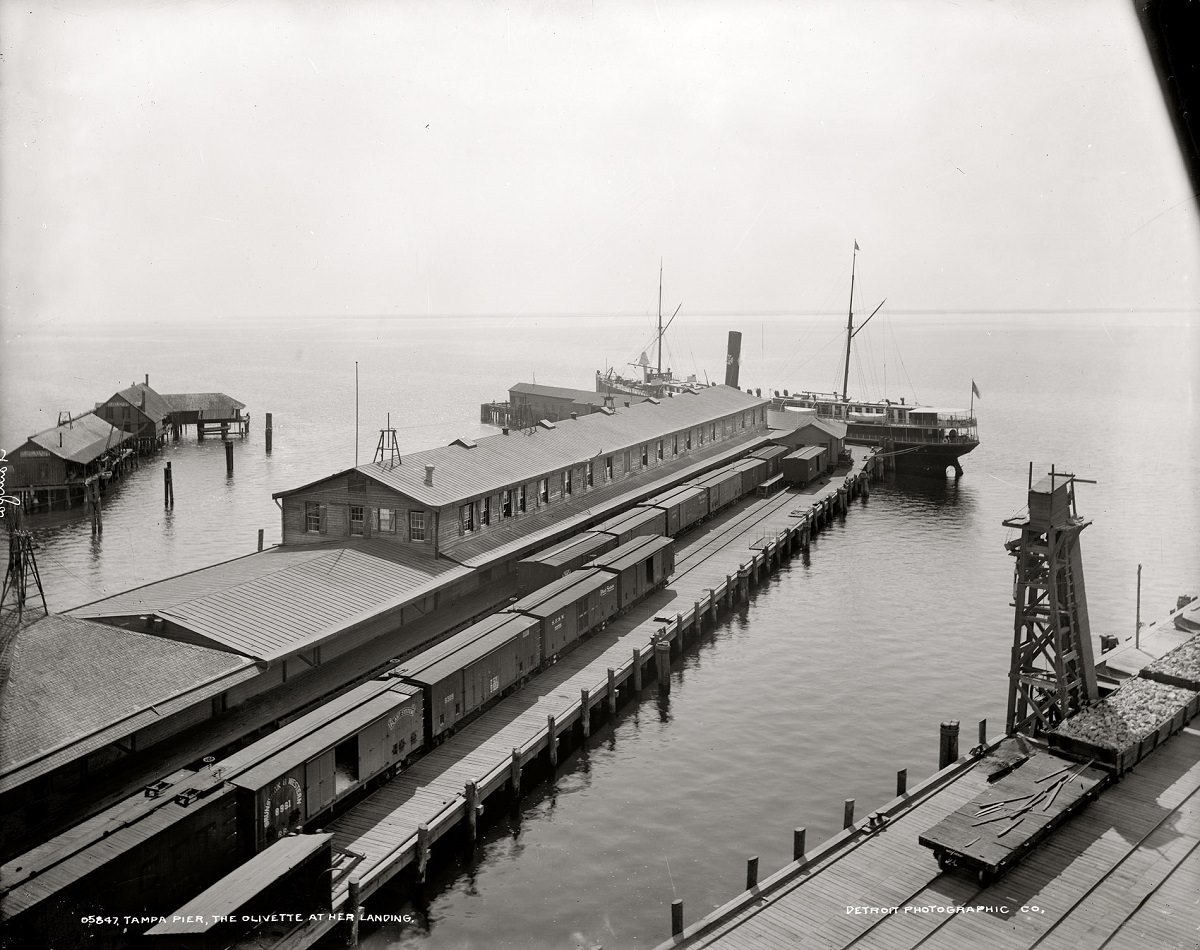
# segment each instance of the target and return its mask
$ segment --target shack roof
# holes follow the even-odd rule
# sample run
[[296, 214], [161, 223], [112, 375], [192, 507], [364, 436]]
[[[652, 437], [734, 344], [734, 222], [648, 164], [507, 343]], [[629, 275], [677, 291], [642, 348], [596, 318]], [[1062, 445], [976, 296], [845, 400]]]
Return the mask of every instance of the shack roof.
[[[144, 383], [136, 383], [131, 386], [116, 393], [109, 401], [119, 398], [124, 400], [134, 407], [140, 409], [147, 417], [158, 422], [170, 416], [171, 408], [165, 399], [156, 391]], [[142, 407], [143, 393], [145, 398], [145, 407]]]
[[237, 920], [239, 911], [266, 889], [305, 861], [331, 849], [332, 833], [285, 836], [214, 884], [170, 915], [166, 916], [147, 932], [148, 936], [203, 934], [231, 919]]
[[52, 614], [19, 629], [12, 642], [8, 675], [0, 701], [0, 793], [83, 754], [121, 739], [166, 716], [258, 675], [258, 668], [247, 658], [96, 623], [65, 614]]
[[183, 628], [219, 648], [260, 660], [278, 659], [306, 650], [357, 625], [416, 600], [471, 571], [446, 559], [435, 559], [426, 550], [369, 539], [276, 548], [157, 582], [73, 609], [77, 616], [113, 622], [150, 614]]
[[784, 445], [773, 444], [765, 446], [750, 453], [751, 457], [767, 460], [775, 459], [788, 454], [791, 450], [788, 446]]
[[92, 412], [88, 412], [65, 423], [30, 436], [28, 441], [67, 461], [84, 464], [94, 461], [107, 451], [131, 439], [132, 435], [112, 425]]
[[816, 458], [827, 451], [826, 446], [809, 446], [803, 447], [787, 455], [784, 460], [806, 460]]
[[844, 439], [847, 432], [847, 424], [837, 420], [824, 419], [819, 417], [806, 420], [796, 427], [796, 431], [802, 432], [807, 428], [815, 428], [837, 439]]
[[[400, 464], [387, 467], [373, 463], [358, 466], [358, 471], [420, 503], [435, 507], [453, 505], [506, 487], [542, 478], [554, 472], [698, 425], [709, 423], [731, 414], [767, 405], [768, 401], [726, 386], [716, 386], [662, 400], [618, 408], [613, 414], [595, 413], [556, 423], [553, 429], [534, 428], [480, 438], [473, 449], [454, 444], [406, 455]], [[328, 480], [273, 494], [276, 498], [290, 495]], [[426, 466], [434, 466], [432, 484], [426, 484]], [[328, 477], [342, 476], [347, 470]]]
[[200, 413], [204, 418], [213, 420], [234, 419], [246, 405], [224, 393], [195, 393], [161, 394], [172, 413]]
[[509, 388], [510, 397], [514, 394], [527, 395], [570, 400], [575, 403], [594, 406], [604, 406], [606, 398], [611, 398], [615, 407], [623, 407], [627, 401], [635, 404], [645, 401], [646, 397], [626, 394], [607, 394], [590, 390], [551, 386], [532, 383], [518, 383]]

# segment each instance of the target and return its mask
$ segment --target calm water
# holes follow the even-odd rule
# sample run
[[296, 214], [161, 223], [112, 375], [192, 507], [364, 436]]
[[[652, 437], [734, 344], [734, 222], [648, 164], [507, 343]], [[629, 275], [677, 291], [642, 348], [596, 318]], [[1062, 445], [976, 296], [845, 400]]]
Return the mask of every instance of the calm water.
[[[1079, 510], [1095, 522], [1082, 536], [1093, 633], [1132, 634], [1137, 564], [1143, 564], [1143, 617], [1162, 617], [1181, 592], [1200, 589], [1200, 507], [1193, 477], [1200, 460], [1196, 382], [1200, 337], [1195, 317], [1165, 314], [1133, 317], [896, 317], [861, 334], [863, 360], [851, 370], [852, 390], [964, 407], [975, 379], [982, 446], [966, 458], [961, 482], [919, 481], [881, 488], [759, 593], [754, 602], [688, 655], [667, 705], [650, 696], [625, 710], [560, 777], [523, 800], [520, 816], [495, 823], [469, 866], [445, 861], [417, 907], [400, 887], [379, 895], [374, 911], [416, 911], [421, 926], [380, 928], [367, 935], [368, 947], [650, 947], [669, 934], [669, 902], [681, 896], [689, 922], [738, 893], [746, 856], [758, 853], [763, 877], [790, 859], [791, 828], [804, 824], [814, 845], [839, 830], [843, 798], [856, 797], [860, 815], [891, 797], [898, 767], [918, 781], [935, 768], [939, 720], [958, 717], [968, 746], [979, 718], [1002, 722], [1011, 627], [1011, 566], [1001, 521], [1024, 507], [1028, 461], [1039, 475], [1053, 464], [1099, 483], [1079, 487]], [[0, 443], [12, 449], [30, 432], [54, 423], [58, 409], [87, 407], [148, 372], [159, 391], [223, 390], [249, 404], [255, 428], [235, 449], [235, 477], [228, 481], [219, 441], [171, 445], [177, 505], [161, 509], [162, 457], [152, 461], [108, 497], [103, 538], [94, 542], [80, 514], [31, 517], [50, 605], [62, 608], [253, 549], [260, 526], [271, 544], [279, 540], [278, 512], [269, 495], [354, 463], [354, 360], [359, 360], [360, 459], [368, 461], [389, 410], [404, 451], [483, 433], [477, 406], [521, 380], [590, 388], [594, 371], [635, 358], [653, 336], [648, 319], [576, 318], [315, 320], [95, 335], [48, 327], [44, 335], [7, 341]], [[839, 380], [837, 316], [693, 319], [673, 339], [669, 362], [687, 374], [722, 367], [726, 328], [743, 330], [743, 386], [832, 389]], [[265, 410], [275, 414], [274, 453], [265, 456], [261, 421]]]

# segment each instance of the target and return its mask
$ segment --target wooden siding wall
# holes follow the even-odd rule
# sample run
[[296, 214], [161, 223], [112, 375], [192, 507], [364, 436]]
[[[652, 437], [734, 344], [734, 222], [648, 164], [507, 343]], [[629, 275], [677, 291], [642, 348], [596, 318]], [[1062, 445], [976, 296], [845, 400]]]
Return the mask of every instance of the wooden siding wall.
[[[287, 496], [282, 499], [282, 535], [284, 544], [316, 543], [349, 538], [349, 509], [351, 505], [363, 505], [365, 518], [363, 536], [398, 543], [409, 543], [409, 511], [422, 509], [411, 499], [364, 477], [359, 487], [350, 488], [350, 476], [343, 475], [299, 494]], [[322, 534], [305, 531], [306, 505], [309, 501], [325, 506], [325, 529]], [[391, 508], [395, 513], [395, 531], [376, 532], [374, 525], [375, 512], [380, 508]], [[426, 516], [426, 544], [431, 544], [432, 532], [428, 510]]]
[[[41, 485], [60, 485], [65, 483], [67, 474], [67, 462], [33, 442], [27, 442], [13, 452], [7, 461], [11, 467], [6, 477], [6, 488], [21, 487], [35, 487]], [[40, 453], [31, 456], [25, 453]]]

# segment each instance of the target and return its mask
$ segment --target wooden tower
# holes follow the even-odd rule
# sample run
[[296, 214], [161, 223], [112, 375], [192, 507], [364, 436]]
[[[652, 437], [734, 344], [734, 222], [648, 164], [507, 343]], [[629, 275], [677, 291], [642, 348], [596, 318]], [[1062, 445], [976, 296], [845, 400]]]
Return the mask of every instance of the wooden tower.
[[387, 415], [387, 427], [380, 430], [380, 435], [375, 451], [373, 462], [381, 467], [392, 468], [396, 465], [401, 463], [401, 457], [397, 437], [397, 430], [390, 426], [390, 413]]
[[9, 559], [6, 573], [0, 593], [0, 616], [6, 609], [15, 610], [17, 622], [21, 620], [28, 596], [29, 580], [33, 581], [41, 598], [43, 611], [48, 614], [44, 591], [37, 565], [31, 534], [27, 531], [14, 527], [9, 534]]
[[1075, 483], [1088, 481], [1052, 470], [1046, 478], [1033, 485], [1031, 464], [1029, 481], [1027, 517], [1005, 520], [1004, 525], [1020, 532], [1006, 547], [1016, 560], [1014, 578], [1014, 637], [1011, 658], [1006, 732], [1034, 735], [1051, 728], [1098, 698], [1079, 540], [1080, 532], [1091, 523], [1078, 515], [1075, 503]]

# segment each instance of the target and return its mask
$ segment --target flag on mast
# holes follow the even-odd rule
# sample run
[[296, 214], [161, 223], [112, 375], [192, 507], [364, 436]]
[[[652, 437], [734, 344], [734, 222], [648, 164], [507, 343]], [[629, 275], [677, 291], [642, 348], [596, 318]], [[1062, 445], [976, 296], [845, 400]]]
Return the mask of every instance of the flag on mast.
[[860, 249], [858, 244], [856, 240], [854, 242], [854, 249], [855, 251], [859, 251]]
[[981, 398], [981, 394], [974, 380], [973, 379], [971, 387], [973, 396]]

